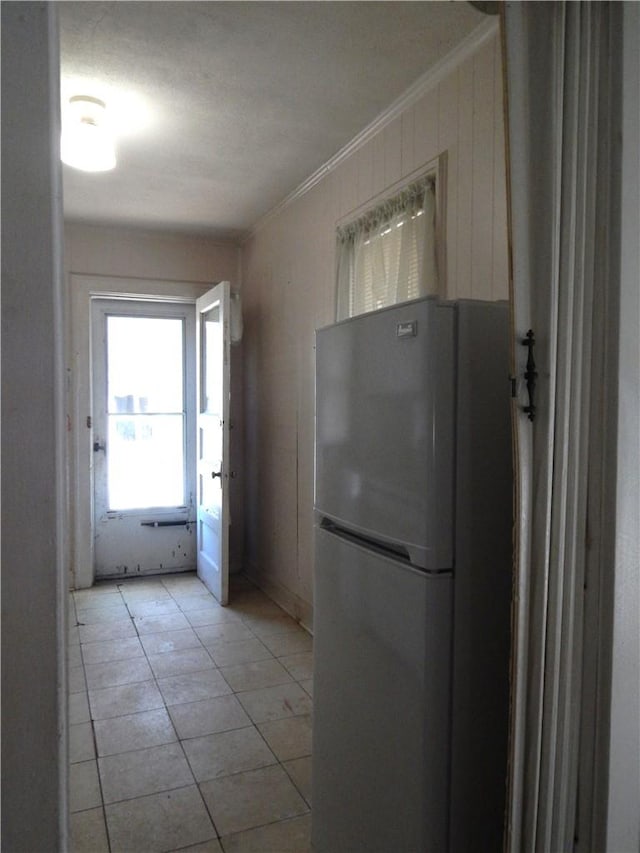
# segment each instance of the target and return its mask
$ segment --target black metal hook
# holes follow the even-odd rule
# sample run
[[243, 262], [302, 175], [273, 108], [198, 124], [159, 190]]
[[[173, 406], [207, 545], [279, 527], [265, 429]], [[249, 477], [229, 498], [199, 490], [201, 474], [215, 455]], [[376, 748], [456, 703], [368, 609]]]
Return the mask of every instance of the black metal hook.
[[533, 352], [533, 348], [535, 344], [535, 339], [534, 332], [530, 329], [527, 333], [525, 339], [521, 341], [522, 345], [528, 347], [528, 353], [525, 373], [524, 377], [526, 381], [529, 402], [528, 406], [523, 407], [523, 411], [528, 415], [529, 420], [533, 422], [535, 417], [536, 409], [534, 398], [537, 374], [535, 367], [536, 367]]

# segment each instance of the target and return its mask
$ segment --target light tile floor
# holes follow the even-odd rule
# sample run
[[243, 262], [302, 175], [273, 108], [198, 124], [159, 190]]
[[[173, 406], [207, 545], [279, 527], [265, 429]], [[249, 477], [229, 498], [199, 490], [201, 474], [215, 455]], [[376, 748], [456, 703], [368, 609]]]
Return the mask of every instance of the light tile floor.
[[310, 850], [312, 639], [298, 624], [244, 578], [234, 578], [230, 606], [222, 608], [193, 573], [109, 582], [71, 594], [69, 668], [71, 852], [75, 853], [183, 851], [206, 853], [305, 853]]

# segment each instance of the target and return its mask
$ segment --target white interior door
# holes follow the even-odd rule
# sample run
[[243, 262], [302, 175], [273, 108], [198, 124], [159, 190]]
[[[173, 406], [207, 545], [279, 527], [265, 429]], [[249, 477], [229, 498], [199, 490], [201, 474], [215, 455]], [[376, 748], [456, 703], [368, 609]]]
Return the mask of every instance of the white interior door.
[[197, 331], [197, 382], [197, 567], [198, 575], [221, 604], [228, 604], [229, 478], [228, 462], [229, 458], [230, 349], [230, 284], [223, 281], [196, 301]]
[[118, 577], [194, 568], [196, 560], [195, 533], [195, 485], [194, 444], [195, 384], [194, 309], [188, 305], [122, 300], [93, 300], [92, 323], [93, 402], [92, 417], [94, 505], [95, 577]]

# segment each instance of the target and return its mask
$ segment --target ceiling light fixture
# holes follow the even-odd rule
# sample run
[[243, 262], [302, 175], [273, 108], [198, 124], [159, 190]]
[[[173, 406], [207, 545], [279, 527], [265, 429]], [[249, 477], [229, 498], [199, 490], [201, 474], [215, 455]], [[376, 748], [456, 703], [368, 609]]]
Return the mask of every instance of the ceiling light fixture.
[[89, 96], [71, 96], [63, 121], [61, 140], [61, 158], [64, 163], [80, 170], [97, 172], [113, 169], [116, 164], [114, 143], [106, 115], [106, 106], [102, 100]]

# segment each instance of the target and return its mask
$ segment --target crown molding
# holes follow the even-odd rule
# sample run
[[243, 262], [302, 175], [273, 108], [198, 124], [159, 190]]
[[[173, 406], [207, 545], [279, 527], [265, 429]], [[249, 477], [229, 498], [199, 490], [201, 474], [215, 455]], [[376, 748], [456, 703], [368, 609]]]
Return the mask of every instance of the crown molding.
[[400, 114], [419, 101], [421, 97], [435, 86], [495, 35], [499, 28], [498, 18], [489, 18], [477, 27], [448, 54], [430, 68], [357, 135], [280, 202], [260, 218], [240, 242], [244, 243], [260, 231], [272, 219], [292, 203], [304, 195], [314, 187], [332, 171], [366, 144], [385, 127], [395, 120]]

